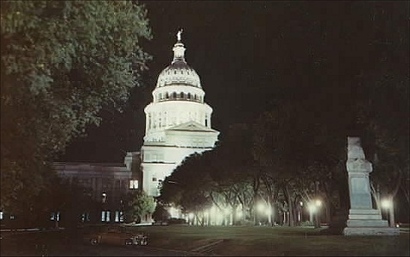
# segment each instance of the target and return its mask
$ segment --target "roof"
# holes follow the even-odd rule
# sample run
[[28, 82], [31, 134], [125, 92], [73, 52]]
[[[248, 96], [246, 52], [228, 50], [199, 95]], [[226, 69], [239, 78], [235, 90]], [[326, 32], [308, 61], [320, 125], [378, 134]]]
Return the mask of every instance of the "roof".
[[197, 122], [193, 121], [188, 121], [188, 122], [180, 124], [170, 128], [169, 128], [164, 131], [185, 131], [208, 132], [219, 133], [219, 132], [215, 130], [205, 126]]

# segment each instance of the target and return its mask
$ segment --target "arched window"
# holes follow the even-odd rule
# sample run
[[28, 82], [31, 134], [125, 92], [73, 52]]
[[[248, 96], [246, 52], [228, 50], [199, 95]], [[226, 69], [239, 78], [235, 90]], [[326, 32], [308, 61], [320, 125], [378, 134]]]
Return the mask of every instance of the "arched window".
[[182, 98], [184, 98], [184, 93], [182, 91], [180, 94], [181, 99]]
[[169, 94], [170, 93], [166, 92], [166, 97], [165, 95], [166, 99], [169, 99]]
[[187, 98], [190, 99], [191, 99], [191, 95], [192, 94], [188, 93]]
[[172, 98], [175, 99], [177, 98], [177, 93], [175, 92], [173, 92]]

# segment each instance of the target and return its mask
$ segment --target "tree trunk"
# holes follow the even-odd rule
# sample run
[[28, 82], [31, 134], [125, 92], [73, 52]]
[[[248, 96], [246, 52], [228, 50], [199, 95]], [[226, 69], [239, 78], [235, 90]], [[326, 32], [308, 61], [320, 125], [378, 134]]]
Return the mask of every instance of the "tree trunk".
[[294, 213], [294, 207], [291, 195], [291, 193], [288, 186], [286, 184], [285, 188], [287, 193], [288, 199], [288, 223], [290, 227], [294, 227], [295, 226]]

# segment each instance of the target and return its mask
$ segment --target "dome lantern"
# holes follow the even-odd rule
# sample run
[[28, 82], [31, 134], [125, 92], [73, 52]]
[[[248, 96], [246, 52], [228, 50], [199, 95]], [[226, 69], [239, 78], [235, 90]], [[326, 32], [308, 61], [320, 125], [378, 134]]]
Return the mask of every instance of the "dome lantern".
[[182, 29], [178, 31], [177, 36], [177, 42], [174, 46], [173, 48], [174, 56], [172, 63], [179, 61], [185, 62], [184, 53], [186, 49], [181, 41], [181, 35], [183, 30]]

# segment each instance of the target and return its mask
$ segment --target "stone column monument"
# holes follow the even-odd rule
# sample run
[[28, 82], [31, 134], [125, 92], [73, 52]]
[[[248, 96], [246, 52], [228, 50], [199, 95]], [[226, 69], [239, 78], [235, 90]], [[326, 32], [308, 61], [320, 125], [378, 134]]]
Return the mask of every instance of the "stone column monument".
[[389, 227], [387, 220], [382, 220], [381, 214], [380, 210], [374, 209], [372, 207], [372, 200], [369, 181], [369, 173], [372, 172], [372, 164], [365, 159], [365, 155], [360, 142], [360, 138], [356, 137], [348, 137], [347, 158], [346, 166], [348, 174], [348, 180], [350, 200], [350, 208], [347, 223], [343, 231], [344, 235], [399, 235], [399, 229], [397, 228]]

